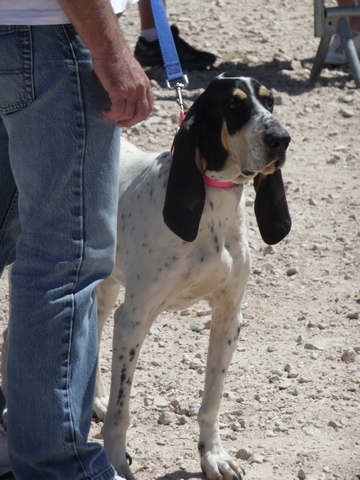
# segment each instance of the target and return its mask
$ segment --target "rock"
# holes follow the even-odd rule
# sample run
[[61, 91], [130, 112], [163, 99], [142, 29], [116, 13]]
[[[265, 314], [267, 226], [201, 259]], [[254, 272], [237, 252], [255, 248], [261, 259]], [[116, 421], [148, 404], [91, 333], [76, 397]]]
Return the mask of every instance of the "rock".
[[292, 276], [298, 273], [298, 268], [296, 267], [292, 267], [288, 268], [286, 272], [287, 276]]
[[253, 454], [252, 454], [248, 461], [249, 461], [250, 464], [254, 464], [254, 463], [258, 464], [262, 464], [264, 461], [264, 456], [260, 454], [256, 453], [255, 453]]
[[350, 363], [355, 362], [357, 358], [357, 354], [353, 348], [350, 347], [345, 350], [344, 351], [341, 357], [341, 360], [346, 363]]
[[303, 398], [305, 395], [305, 389], [302, 387], [297, 386], [292, 388], [289, 391], [290, 394], [294, 396], [299, 396], [297, 397]]
[[244, 448], [240, 448], [242, 449], [239, 449], [235, 456], [237, 458], [243, 460], [247, 460], [253, 455], [251, 451], [251, 450]]
[[315, 428], [313, 426], [309, 425], [310, 426], [304, 426], [302, 429], [306, 436], [316, 436], [317, 432]]
[[162, 408], [167, 407], [169, 404], [170, 403], [169, 400], [161, 396], [156, 396], [155, 398], [154, 396], [153, 405], [160, 408]]
[[305, 480], [307, 478], [305, 473], [303, 469], [301, 468], [298, 473], [297, 475], [297, 479], [298, 478], [301, 480]]
[[280, 381], [278, 385], [280, 391], [281, 390], [285, 390], [291, 387], [292, 386], [292, 382], [290, 380], [286, 379], [281, 381]]
[[354, 100], [354, 95], [352, 95], [348, 94], [344, 96], [339, 100], [341, 101], [348, 104], [353, 102]]
[[190, 369], [198, 370], [198, 369], [206, 367], [205, 366], [205, 364], [198, 358], [196, 358], [192, 360], [190, 364]]
[[329, 426], [335, 429], [344, 428], [342, 427], [344, 426], [339, 423], [331, 420], [328, 422], [328, 426]]
[[204, 322], [200, 321], [196, 321], [198, 322], [195, 322], [190, 325], [190, 329], [195, 332], [199, 332], [205, 329], [205, 325]]
[[200, 405], [198, 404], [190, 404], [189, 407], [189, 415], [190, 417], [195, 416], [197, 416], [200, 408]]
[[351, 312], [346, 315], [347, 318], [352, 319], [359, 319], [359, 312], [355, 311], [357, 312]]
[[341, 115], [346, 118], [349, 118], [354, 116], [354, 111], [352, 109], [348, 108], [342, 108], [340, 111]]
[[304, 344], [304, 348], [308, 350], [323, 350], [323, 348], [315, 345], [315, 344], [308, 342]]
[[171, 412], [165, 411], [160, 414], [158, 421], [158, 423], [163, 425], [167, 425], [171, 424], [174, 420], [173, 414]]
[[182, 358], [182, 363], [189, 364], [191, 363], [191, 357], [189, 355], [185, 354], [184, 354]]
[[179, 424], [183, 425], [189, 422], [188, 421], [188, 420], [186, 416], [184, 415], [179, 416], [177, 417]]

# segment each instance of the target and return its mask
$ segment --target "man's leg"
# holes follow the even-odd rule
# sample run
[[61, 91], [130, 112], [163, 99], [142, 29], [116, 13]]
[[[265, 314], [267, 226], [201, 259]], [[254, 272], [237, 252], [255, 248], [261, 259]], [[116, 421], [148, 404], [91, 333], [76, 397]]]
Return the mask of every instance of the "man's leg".
[[27, 105], [2, 116], [8, 134], [11, 166], [19, 192], [19, 211], [22, 230], [17, 242], [17, 254], [12, 273], [11, 314], [8, 375], [8, 432], [10, 457], [15, 477], [19, 480], [111, 480], [115, 474], [101, 445], [86, 443], [90, 425], [97, 357], [97, 330], [95, 285], [110, 274], [113, 267], [115, 247], [119, 130], [111, 123], [102, 120], [101, 111], [111, 104], [92, 70], [91, 57], [70, 26], [22, 28], [0, 38], [0, 50], [9, 52], [9, 62], [19, 60]]

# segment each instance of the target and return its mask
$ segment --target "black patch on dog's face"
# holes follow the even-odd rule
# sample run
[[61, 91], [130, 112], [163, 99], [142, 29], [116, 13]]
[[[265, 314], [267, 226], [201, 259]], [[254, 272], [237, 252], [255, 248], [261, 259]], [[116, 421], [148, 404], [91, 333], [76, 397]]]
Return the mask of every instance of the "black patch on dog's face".
[[[245, 81], [240, 78], [235, 78], [223, 76], [212, 81], [202, 96], [201, 100], [202, 104], [202, 121], [199, 129], [198, 138], [198, 145], [200, 153], [207, 162], [207, 170], [221, 171], [224, 167], [229, 152], [225, 148], [221, 140], [221, 135], [223, 122], [225, 122], [229, 135], [234, 135], [243, 129], [255, 114], [255, 110], [259, 109], [259, 105], [255, 105], [253, 98], [253, 94], [250, 90], [249, 86]], [[274, 101], [272, 94], [256, 80], [252, 79], [251, 86], [259, 102], [268, 112], [272, 113]]]

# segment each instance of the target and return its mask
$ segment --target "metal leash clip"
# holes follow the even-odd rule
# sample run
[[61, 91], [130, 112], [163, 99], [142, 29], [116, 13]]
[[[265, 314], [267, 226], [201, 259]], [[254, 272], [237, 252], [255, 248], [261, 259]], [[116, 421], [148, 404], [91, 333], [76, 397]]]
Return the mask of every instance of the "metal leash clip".
[[170, 89], [175, 89], [177, 94], [177, 102], [180, 108], [181, 115], [185, 115], [185, 109], [182, 94], [182, 89], [187, 87], [189, 85], [189, 81], [188, 80], [187, 75], [183, 75], [183, 82], [176, 82], [175, 84], [171, 84], [169, 80], [166, 80], [167, 88]]

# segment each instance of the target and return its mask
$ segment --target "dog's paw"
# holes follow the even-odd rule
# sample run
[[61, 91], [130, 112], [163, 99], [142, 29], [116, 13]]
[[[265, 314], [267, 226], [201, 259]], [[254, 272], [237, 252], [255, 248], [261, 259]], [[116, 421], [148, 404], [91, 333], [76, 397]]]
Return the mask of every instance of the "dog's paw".
[[136, 480], [128, 465], [127, 464], [120, 467], [116, 468], [117, 473], [120, 477], [125, 479], [128, 480]]
[[198, 448], [200, 453], [202, 470], [209, 480], [244, 480], [245, 471], [237, 465], [236, 461], [222, 449], [222, 447], [216, 449], [216, 453], [214, 453], [210, 450], [207, 450], [204, 444], [200, 441]]
[[107, 410], [109, 398], [106, 396], [94, 396], [92, 408], [93, 412], [98, 418], [99, 420], [104, 421]]

